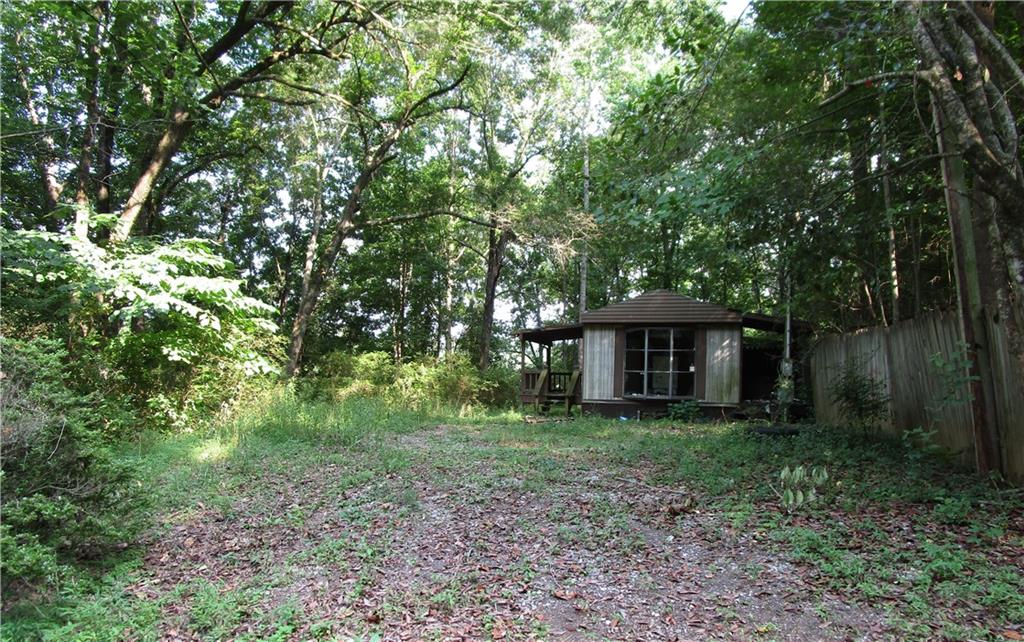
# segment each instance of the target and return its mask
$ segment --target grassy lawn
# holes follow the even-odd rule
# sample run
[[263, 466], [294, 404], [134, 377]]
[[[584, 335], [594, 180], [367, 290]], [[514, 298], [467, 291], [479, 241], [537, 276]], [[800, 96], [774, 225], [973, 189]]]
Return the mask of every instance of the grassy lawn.
[[[1014, 639], [1024, 624], [1024, 505], [1020, 492], [996, 490], [945, 462], [891, 441], [873, 441], [814, 428], [790, 437], [753, 436], [742, 425], [643, 423], [591, 419], [526, 425], [517, 415], [434, 417], [392, 410], [364, 399], [331, 405], [280, 399], [254, 409], [216, 434], [143, 439], [124, 455], [140, 463], [153, 523], [144, 540], [90, 578], [71, 583], [53, 600], [25, 600], [4, 612], [4, 640], [245, 639], [257, 640], [498, 639]], [[781, 468], [798, 465], [826, 467], [830, 478], [818, 488], [819, 501], [787, 513], [776, 496]]]

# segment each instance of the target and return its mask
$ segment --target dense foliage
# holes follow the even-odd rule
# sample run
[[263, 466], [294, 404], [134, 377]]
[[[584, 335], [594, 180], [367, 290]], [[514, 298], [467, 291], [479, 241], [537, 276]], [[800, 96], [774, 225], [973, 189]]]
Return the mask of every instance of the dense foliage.
[[114, 427], [128, 427], [134, 420], [130, 407], [112, 390], [103, 391], [81, 384], [83, 376], [98, 374], [87, 359], [78, 363], [78, 372], [71, 372], [66, 351], [59, 340], [40, 338], [25, 340], [5, 339], [2, 344], [4, 363], [2, 396], [3, 420], [2, 503], [3, 522], [0, 526], [0, 556], [5, 596], [11, 587], [52, 586], [68, 578], [68, 561], [95, 558], [126, 546], [137, 533], [140, 492], [131, 470], [113, 459], [106, 433]]
[[275, 325], [266, 318], [271, 307], [242, 293], [231, 264], [212, 250], [208, 242], [192, 238], [159, 245], [145, 240], [106, 248], [69, 235], [37, 231], [17, 231], [4, 233], [3, 293], [5, 304], [5, 322], [9, 335], [46, 336], [64, 340], [72, 357], [86, 363], [93, 358], [103, 364], [93, 376], [109, 383], [131, 398], [157, 422], [184, 428], [213, 412], [231, 393], [231, 388], [252, 376], [274, 372]]
[[482, 372], [464, 354], [454, 353], [441, 360], [424, 358], [396, 364], [392, 354], [381, 352], [370, 352], [353, 355], [347, 352], [332, 352], [321, 359], [299, 389], [305, 396], [340, 401], [352, 397], [380, 398], [397, 406], [430, 411], [451, 410], [458, 411], [482, 405], [492, 407], [512, 407], [518, 400], [519, 373], [506, 366], [494, 366]]
[[1020, 7], [957, 3], [751, 3], [736, 17], [711, 0], [638, 2], [370, 1], [152, 3], [124, 0], [6, 3], [0, 7], [3, 255], [5, 579], [52, 582], [60, 568], [130, 536], [108, 522], [107, 511], [130, 488], [115, 451], [148, 430], [202, 431], [283, 376], [300, 398], [360, 400], [425, 410], [515, 403], [513, 328], [576, 320], [580, 312], [658, 287], [749, 311], [796, 315], [827, 331], [891, 323], [969, 300], [975, 314], [998, 310], [1015, 354], [1024, 364], [1024, 181], [1018, 148], [1024, 108]]

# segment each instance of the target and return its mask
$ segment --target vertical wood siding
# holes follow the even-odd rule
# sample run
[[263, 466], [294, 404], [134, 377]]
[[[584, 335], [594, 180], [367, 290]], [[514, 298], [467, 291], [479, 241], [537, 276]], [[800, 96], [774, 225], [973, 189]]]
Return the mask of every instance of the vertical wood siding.
[[586, 326], [584, 330], [583, 389], [583, 400], [609, 400], [614, 399], [614, 383], [615, 337], [616, 329], [612, 326]]
[[741, 330], [738, 326], [734, 328], [717, 328], [711, 327], [706, 329], [706, 356], [705, 401], [721, 403], [738, 403], [740, 399], [740, 380]]
[[[950, 384], [930, 361], [933, 355], [940, 354], [946, 361], [956, 354], [963, 343], [956, 315], [945, 313], [924, 316], [886, 328], [875, 328], [851, 334], [825, 337], [816, 347], [811, 359], [811, 382], [816, 418], [820, 423], [838, 425], [844, 422], [828, 391], [846, 361], [852, 359], [860, 360], [869, 374], [882, 384], [890, 399], [888, 416], [878, 423], [878, 430], [895, 433], [919, 427], [935, 432], [934, 441], [948, 452], [955, 454], [965, 463], [973, 463], [973, 425], [969, 405], [965, 402], [948, 401]], [[1009, 479], [1024, 482], [1024, 379], [1010, 353], [1003, 328], [987, 314], [986, 332], [991, 350], [992, 380], [996, 407], [994, 421], [999, 432], [1004, 468]], [[967, 387], [953, 391], [954, 398], [967, 399]]]

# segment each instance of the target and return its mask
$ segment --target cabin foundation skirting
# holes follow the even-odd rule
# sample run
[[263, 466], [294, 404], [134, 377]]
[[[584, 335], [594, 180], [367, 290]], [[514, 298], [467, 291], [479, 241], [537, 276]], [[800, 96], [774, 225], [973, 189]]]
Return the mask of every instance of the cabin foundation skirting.
[[[581, 405], [584, 414], [593, 414], [608, 417], [626, 417], [630, 419], [639, 419], [645, 419], [663, 417], [667, 415], [669, 402], [674, 404], [675, 400], [659, 400], [649, 399], [627, 400], [583, 400]], [[710, 419], [728, 419], [733, 410], [739, 407], [739, 404], [708, 402], [698, 402], [703, 416]]]

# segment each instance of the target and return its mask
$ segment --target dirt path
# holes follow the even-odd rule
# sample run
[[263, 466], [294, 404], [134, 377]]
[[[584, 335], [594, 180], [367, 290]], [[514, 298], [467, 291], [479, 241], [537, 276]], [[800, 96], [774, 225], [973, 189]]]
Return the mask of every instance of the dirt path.
[[[803, 570], [769, 549], [757, 532], [734, 532], [683, 488], [660, 489], [643, 482], [644, 471], [621, 468], [586, 453], [552, 455], [427, 432], [403, 438], [393, 444], [411, 463], [397, 472], [378, 474], [330, 464], [310, 466], [301, 473], [268, 473], [242, 488], [230, 506], [167, 517], [164, 527], [153, 536], [141, 580], [128, 589], [133, 595], [162, 604], [162, 638], [265, 637], [274, 629], [285, 639], [473, 640], [478, 639], [593, 640], [836, 640], [885, 638], [885, 614], [841, 599], [806, 582]], [[196, 603], [205, 598], [225, 616], [221, 626], [198, 621]], [[282, 608], [291, 614], [282, 630]]]

